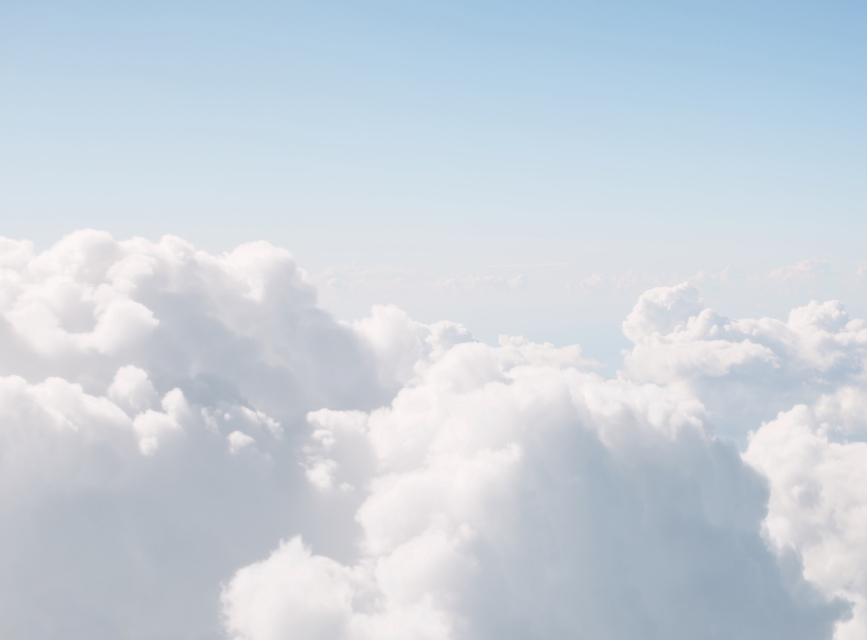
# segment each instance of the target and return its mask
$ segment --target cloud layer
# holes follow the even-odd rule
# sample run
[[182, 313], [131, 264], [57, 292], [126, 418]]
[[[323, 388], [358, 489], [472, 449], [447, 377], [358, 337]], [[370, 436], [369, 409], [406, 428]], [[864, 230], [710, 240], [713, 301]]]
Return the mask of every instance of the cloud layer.
[[314, 292], [287, 252], [263, 243], [243, 246], [228, 255], [210, 256], [170, 236], [155, 244], [139, 239], [118, 243], [102, 232], [79, 232], [38, 256], [27, 243], [5, 241], [2, 248], [0, 359], [0, 462], [0, 549], [0, 600], [5, 603], [0, 625], [2, 637], [161, 638], [220, 637], [218, 603], [220, 584], [240, 565], [257, 559], [288, 531], [304, 531], [331, 549], [347, 543], [318, 525], [298, 451], [307, 411], [324, 407], [370, 409], [387, 402], [393, 392], [377, 383], [378, 361], [368, 343], [316, 307]]
[[0, 241], [0, 616], [3, 637], [80, 638], [384, 639], [591, 638], [860, 638], [867, 635], [867, 464], [866, 326], [836, 302], [811, 303], [780, 319], [730, 320], [703, 306], [691, 284], [647, 290], [622, 325], [632, 344], [615, 379], [604, 379], [576, 345], [562, 348], [504, 336], [497, 347], [483, 344], [455, 323], [420, 324], [395, 307], [374, 307], [369, 317], [340, 324], [317, 306], [314, 288], [286, 251], [257, 242], [214, 257], [178, 239], [116, 241], [104, 233], [82, 230], [38, 255], [28, 242]]

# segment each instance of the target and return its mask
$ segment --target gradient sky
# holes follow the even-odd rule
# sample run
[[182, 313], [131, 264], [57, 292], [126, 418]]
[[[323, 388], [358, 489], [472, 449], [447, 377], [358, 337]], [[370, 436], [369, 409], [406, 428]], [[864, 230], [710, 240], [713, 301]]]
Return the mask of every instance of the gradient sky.
[[[762, 273], [809, 258], [829, 260], [842, 273], [864, 258], [867, 152], [866, 9], [861, 3], [699, 2], [148, 2], [0, 2], [0, 212], [5, 236], [33, 239], [42, 248], [74, 229], [95, 226], [117, 236], [177, 234], [209, 250], [225, 250], [244, 240], [264, 238], [289, 249], [313, 274], [346, 263], [446, 274], [453, 270], [480, 272], [497, 265], [571, 264], [582, 273], [685, 273], [734, 267]], [[436, 311], [376, 291], [337, 313], [355, 315], [372, 302], [398, 302], [431, 321]], [[581, 337], [540, 320], [515, 326], [538, 339], [577, 340]], [[457, 303], [444, 314], [477, 324], [482, 336], [491, 322]], [[618, 318], [635, 302], [633, 295], [613, 313]]]

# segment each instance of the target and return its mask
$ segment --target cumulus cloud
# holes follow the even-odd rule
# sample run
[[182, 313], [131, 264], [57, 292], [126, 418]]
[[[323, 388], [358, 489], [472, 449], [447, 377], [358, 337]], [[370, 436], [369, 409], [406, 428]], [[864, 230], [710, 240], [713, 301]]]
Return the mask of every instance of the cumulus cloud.
[[425, 368], [431, 359], [436, 359], [455, 344], [474, 340], [469, 331], [461, 325], [443, 320], [429, 326], [412, 320], [405, 312], [393, 305], [386, 306], [376, 305], [371, 309], [371, 316], [354, 322], [351, 326], [372, 350], [376, 358], [380, 383], [386, 387], [400, 388], [409, 382]]
[[[858, 433], [849, 432], [843, 441], [838, 441], [840, 427], [847, 419], [837, 410], [828, 411], [820, 402], [818, 407], [797, 406], [765, 424], [751, 436], [745, 459], [764, 472], [770, 480], [772, 492], [765, 528], [766, 536], [781, 553], [793, 551], [803, 556], [805, 576], [828, 593], [841, 597], [855, 604], [853, 620], [841, 625], [836, 636], [838, 640], [862, 639], [867, 631], [867, 502], [864, 489], [867, 485], [867, 442], [862, 441], [865, 435], [863, 410], [858, 417]], [[855, 435], [861, 440], [849, 440]]]
[[321, 407], [371, 409], [384, 403], [393, 392], [377, 383], [378, 366], [371, 346], [352, 329], [341, 326], [316, 306], [315, 291], [286, 251], [258, 242], [215, 257], [168, 236], [156, 244], [139, 238], [118, 243], [105, 233], [85, 231], [73, 234], [41, 254], [26, 242], [3, 241], [0, 259], [0, 457], [1, 461], [0, 590], [4, 607], [0, 627], [2, 637], [125, 638], [219, 637], [218, 597], [220, 586], [238, 567], [265, 554], [286, 531], [305, 532], [329, 549], [341, 547], [341, 536], [318, 535], [298, 454], [298, 440], [307, 434], [305, 413]]
[[766, 420], [800, 402], [812, 402], [821, 395], [862, 376], [867, 356], [867, 323], [859, 319], [850, 319], [842, 304], [836, 301], [816, 302], [792, 310], [786, 321], [770, 318], [731, 320], [700, 304], [697, 289], [686, 283], [673, 287], [660, 287], [644, 293], [623, 324], [624, 333], [635, 345], [624, 353], [624, 372], [632, 380], [673, 385], [699, 397], [707, 406], [715, 423], [727, 435], [740, 438]]
[[748, 446], [743, 458], [770, 481], [769, 511], [763, 525], [764, 534], [781, 557], [791, 553], [803, 558], [805, 576], [829, 597], [840, 597], [854, 604], [853, 619], [840, 625], [835, 636], [838, 640], [861, 638], [867, 634], [867, 558], [863, 551], [867, 542], [867, 493], [864, 489], [867, 464], [867, 376], [867, 324], [861, 319], [850, 319], [840, 301], [816, 302], [792, 310], [786, 321], [769, 318], [729, 320], [701, 306], [696, 290], [688, 284], [646, 292], [624, 324], [624, 332], [636, 345], [625, 357], [625, 375], [633, 379], [667, 384], [700, 398], [717, 424], [736, 438], [747, 436]]
[[83, 230], [38, 254], [30, 243], [0, 240], [0, 592], [2, 637], [85, 638], [377, 639], [596, 638], [861, 638], [867, 633], [867, 571], [864, 480], [867, 413], [864, 371], [867, 327], [834, 301], [794, 308], [787, 319], [728, 319], [705, 307], [692, 284], [655, 288], [643, 294], [622, 325], [632, 345], [616, 378], [604, 379], [576, 345], [559, 348], [508, 335], [488, 346], [455, 322], [419, 323], [395, 306], [375, 306], [367, 318], [340, 324], [317, 306], [315, 289], [287, 252], [265, 243], [249, 243], [221, 256], [205, 253], [178, 239], [116, 241], [104, 233]]
[[[691, 638], [712, 633], [721, 638], [827, 638], [845, 606], [826, 600], [791, 567], [782, 568], [759, 534], [768, 496], [763, 479], [742, 462], [735, 447], [706, 433], [701, 402], [657, 386], [604, 380], [564, 355], [560, 362], [526, 341], [505, 341], [499, 348], [474, 343], [455, 345], [385, 407], [369, 413], [315, 412], [308, 417], [318, 427], [313, 437], [333, 449], [344, 434], [365, 443], [373, 462], [367, 465], [369, 492], [355, 515], [362, 529], [356, 561], [348, 565], [313, 553], [297, 537], [283, 543], [269, 558], [240, 570], [222, 593], [227, 626], [237, 639], [262, 640], [297, 634], [311, 638], [469, 638], [534, 637]], [[357, 443], [330, 458], [336, 476], [331, 485], [341, 482], [340, 470], [360, 447]]]

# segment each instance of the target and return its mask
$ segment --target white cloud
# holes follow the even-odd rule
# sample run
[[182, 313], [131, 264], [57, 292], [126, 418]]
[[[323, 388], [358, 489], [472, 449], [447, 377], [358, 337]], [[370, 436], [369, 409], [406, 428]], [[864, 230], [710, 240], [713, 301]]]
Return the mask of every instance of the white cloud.
[[[735, 433], [750, 431], [745, 460], [769, 478], [771, 494], [763, 533], [782, 556], [792, 552], [803, 559], [804, 575], [830, 597], [840, 597], [855, 604], [853, 619], [839, 626], [835, 638], [845, 640], [864, 637], [867, 632], [867, 538], [867, 477], [867, 387], [867, 326], [863, 320], [851, 320], [840, 302], [813, 302], [791, 311], [787, 321], [766, 318], [728, 321], [698, 304], [695, 290], [682, 286], [644, 294], [630, 317], [632, 325], [658, 327], [627, 333], [637, 345], [626, 357], [627, 373], [637, 379], [669, 383], [702, 399], [713, 410], [714, 418]], [[659, 300], [669, 301], [670, 322], [653, 324], [654, 313], [661, 313]]]
[[247, 434], [240, 431], [234, 431], [227, 436], [230, 452], [235, 455], [239, 454], [245, 448], [255, 444], [255, 439]]
[[330, 549], [347, 545], [342, 535], [319, 534], [304, 475], [298, 463], [298, 441], [306, 432], [305, 413], [323, 406], [370, 409], [388, 400], [390, 392], [377, 384], [377, 366], [369, 346], [316, 307], [315, 292], [286, 252], [264, 243], [245, 245], [223, 256], [211, 256], [176, 238], [116, 242], [104, 233], [85, 231], [73, 235], [38, 255], [28, 243], [0, 242], [0, 399], [0, 576], [0, 601], [7, 603], [0, 618], [0, 637], [124, 638], [214, 637], [220, 635], [219, 586], [239, 567], [268, 552], [287, 531], [305, 532]]
[[[497, 349], [478, 343], [457, 344], [397, 396], [391, 406], [368, 414], [332, 412], [310, 414], [316, 428], [309, 451], [318, 456], [326, 449], [337, 473], [365, 436], [375, 462], [367, 468], [369, 493], [355, 515], [362, 529], [359, 557], [352, 563], [337, 562], [304, 549], [299, 539], [286, 543], [268, 559], [241, 570], [225, 589], [223, 599], [229, 631], [246, 640], [286, 637], [362, 639], [384, 637], [382, 629], [394, 629], [400, 638], [597, 637], [693, 638], [713, 631], [720, 637], [827, 638], [841, 607], [828, 605], [797, 576], [782, 572], [759, 534], [768, 494], [760, 477], [742, 463], [735, 447], [706, 434], [701, 402], [656, 386], [606, 380], [571, 366], [570, 358], [538, 358], [538, 344], [507, 340]], [[355, 443], [335, 452], [344, 433]], [[407, 620], [425, 620], [416, 628], [405, 625]]]
[[700, 305], [696, 288], [686, 283], [675, 287], [653, 289], [643, 294], [624, 324], [624, 332], [635, 346], [624, 354], [625, 373], [633, 380], [673, 385], [700, 398], [709, 408], [713, 421], [727, 434], [740, 438], [766, 420], [799, 402], [812, 402], [820, 395], [860, 376], [867, 362], [867, 324], [862, 320], [850, 320], [842, 304], [836, 301], [816, 302], [791, 310], [787, 322], [771, 318], [730, 320]]
[[131, 365], [119, 368], [108, 390], [108, 397], [114, 402], [120, 406], [128, 413], [137, 413], [152, 408], [158, 399], [157, 392], [149, 379], [146, 371], [137, 367]]
[[[803, 557], [805, 576], [818, 585], [827, 593], [839, 596], [855, 603], [854, 618], [847, 624], [842, 625], [836, 637], [840, 640], [862, 638], [867, 630], [867, 457], [867, 420], [863, 409], [867, 396], [864, 390], [848, 387], [829, 397], [824, 397], [812, 408], [801, 405], [783, 413], [751, 435], [745, 459], [768, 476], [772, 490], [768, 516], [765, 523], [767, 536], [780, 551], [794, 550]], [[846, 415], [848, 409], [855, 409], [855, 415]], [[859, 406], [851, 407], [853, 399]]]
[[[642, 295], [622, 326], [633, 346], [616, 378], [605, 380], [577, 345], [559, 348], [508, 335], [490, 347], [453, 322], [419, 323], [395, 306], [378, 306], [364, 319], [341, 325], [317, 306], [315, 290], [286, 251], [257, 242], [214, 257], [178, 239], [115, 241], [104, 233], [83, 231], [38, 255], [29, 242], [0, 241], [0, 566], [0, 636], [53, 638], [216, 638], [227, 632], [233, 640], [305, 639], [463, 639], [550, 637], [633, 638], [831, 638], [850, 640], [867, 634], [867, 557], [864, 552], [867, 327], [834, 301], [796, 307], [785, 321], [767, 318], [730, 320], [705, 307], [692, 284], [655, 288]], [[460, 281], [455, 286], [490, 287], [492, 282]]]
[[377, 362], [379, 382], [385, 387], [398, 389], [409, 382], [426, 367], [431, 360], [436, 360], [454, 344], [474, 340], [469, 331], [460, 325], [446, 321], [441, 321], [429, 326], [413, 321], [405, 312], [394, 306], [375, 305], [371, 310], [371, 315], [353, 323], [352, 327], [372, 349]]

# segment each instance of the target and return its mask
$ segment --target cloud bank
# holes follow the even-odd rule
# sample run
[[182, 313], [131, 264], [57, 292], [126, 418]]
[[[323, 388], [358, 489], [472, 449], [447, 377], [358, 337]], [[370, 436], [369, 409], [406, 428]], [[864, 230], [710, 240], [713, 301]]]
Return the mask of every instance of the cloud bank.
[[867, 326], [834, 301], [794, 308], [787, 319], [727, 319], [704, 305], [690, 284], [647, 290], [622, 325], [632, 344], [616, 377], [606, 380], [576, 345], [560, 348], [504, 335], [496, 347], [480, 343], [465, 327], [445, 321], [425, 326], [394, 306], [380, 306], [355, 323], [339, 323], [317, 306], [315, 289], [287, 252], [265, 243], [248, 244], [216, 257], [177, 239], [115, 241], [105, 233], [82, 230], [39, 254], [26, 242], [0, 242], [0, 636], [45, 638], [417, 639], [422, 640], [564, 637], [603, 639], [786, 638], [853, 640], [867, 636], [867, 391], [865, 385]]

